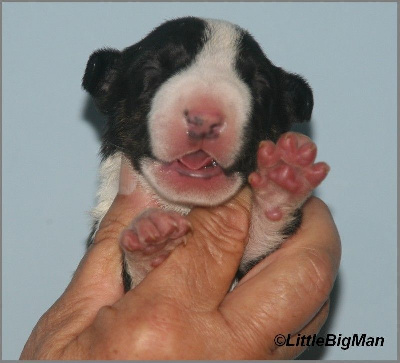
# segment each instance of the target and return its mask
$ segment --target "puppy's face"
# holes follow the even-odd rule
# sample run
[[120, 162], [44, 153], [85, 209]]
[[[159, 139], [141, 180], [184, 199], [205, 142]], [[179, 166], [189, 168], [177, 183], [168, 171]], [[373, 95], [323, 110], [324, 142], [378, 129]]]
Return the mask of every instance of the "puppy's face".
[[236, 26], [222, 21], [184, 18], [167, 22], [158, 27], [140, 42], [122, 51], [107, 49], [94, 52], [88, 62], [83, 81], [84, 88], [93, 95], [99, 107], [109, 118], [108, 128], [104, 138], [102, 151], [105, 158], [120, 150], [130, 159], [134, 167], [162, 197], [172, 202], [188, 205], [218, 205], [233, 196], [245, 182], [249, 173], [255, 169], [256, 153], [259, 142], [264, 139], [275, 140], [283, 132], [288, 130], [292, 122], [310, 119], [313, 103], [312, 92], [304, 80], [273, 65], [265, 56], [256, 42], [248, 33]]

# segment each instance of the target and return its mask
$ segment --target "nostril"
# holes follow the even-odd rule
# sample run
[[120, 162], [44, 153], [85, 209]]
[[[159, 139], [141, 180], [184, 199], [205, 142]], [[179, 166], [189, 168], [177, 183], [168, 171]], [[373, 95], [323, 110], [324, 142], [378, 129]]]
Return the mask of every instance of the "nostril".
[[207, 130], [211, 129], [215, 129], [222, 125], [224, 117], [218, 110], [209, 109], [203, 110], [193, 109], [191, 110], [185, 109], [183, 113], [187, 124], [198, 127], [201, 127]]
[[185, 109], [183, 113], [186, 120], [193, 121], [197, 119], [197, 120], [201, 120], [206, 121], [211, 124], [220, 122], [224, 118], [221, 112], [217, 109], [212, 108], [208, 108], [202, 109], [194, 108], [190, 110], [189, 109]]
[[206, 138], [216, 138], [219, 136], [224, 124], [223, 120], [219, 118], [211, 117], [207, 115], [202, 115], [190, 116], [190, 115], [186, 117], [187, 127], [187, 132], [190, 137], [195, 139]]
[[217, 128], [223, 125], [223, 123], [222, 119], [220, 120], [218, 120], [218, 121], [211, 124], [210, 127], [211, 128]]
[[209, 130], [211, 132], [220, 132], [222, 128], [223, 124], [223, 121], [221, 120], [217, 122], [210, 125]]
[[203, 125], [204, 123], [204, 119], [198, 116], [194, 116], [192, 117], [187, 117], [187, 123], [195, 126], [199, 126], [199, 127]]

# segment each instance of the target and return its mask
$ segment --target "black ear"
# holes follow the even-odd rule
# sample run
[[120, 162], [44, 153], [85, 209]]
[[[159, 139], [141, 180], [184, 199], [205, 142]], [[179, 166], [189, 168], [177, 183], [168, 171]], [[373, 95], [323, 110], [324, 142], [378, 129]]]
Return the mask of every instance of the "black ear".
[[281, 70], [280, 85], [283, 107], [290, 123], [295, 122], [301, 122], [310, 120], [313, 108], [313, 94], [311, 88], [305, 80], [300, 75], [284, 72], [286, 71]]
[[106, 95], [111, 84], [115, 78], [117, 72], [118, 62], [121, 55], [120, 51], [113, 49], [101, 49], [94, 52], [90, 57], [87, 63], [86, 69], [82, 81], [82, 87], [95, 98]]

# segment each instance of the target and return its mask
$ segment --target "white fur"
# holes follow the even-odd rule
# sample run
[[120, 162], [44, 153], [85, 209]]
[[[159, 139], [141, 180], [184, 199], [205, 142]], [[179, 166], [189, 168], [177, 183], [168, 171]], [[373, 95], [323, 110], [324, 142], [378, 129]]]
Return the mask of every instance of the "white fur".
[[[123, 156], [121, 152], [118, 152], [113, 155], [105, 159], [101, 164], [99, 170], [99, 177], [100, 183], [97, 195], [97, 205], [91, 211], [91, 215], [93, 223], [99, 224], [109, 209], [118, 192], [119, 186], [121, 166]], [[191, 209], [188, 207], [184, 206], [167, 201], [157, 194], [154, 193], [154, 190], [143, 176], [138, 173], [132, 169], [132, 175], [137, 179], [137, 183], [141, 185], [145, 190], [153, 195], [162, 208], [178, 212], [184, 215], [188, 214]]]
[[182, 156], [174, 152], [174, 143], [169, 142], [171, 129], [175, 132], [180, 129], [186, 132], [186, 122], [184, 116], [184, 110], [196, 102], [198, 98], [204, 97], [213, 100], [221, 109], [227, 118], [227, 128], [231, 129], [233, 137], [224, 155], [217, 157], [220, 165], [226, 168], [232, 165], [242, 145], [243, 139], [242, 135], [244, 126], [248, 121], [251, 105], [251, 96], [249, 88], [239, 77], [234, 67], [234, 62], [237, 51], [237, 45], [239, 34], [233, 25], [226, 22], [214, 20], [207, 20], [209, 39], [190, 66], [172, 77], [162, 85], [153, 98], [149, 115], [149, 126], [152, 150], [155, 156], [162, 161], [171, 161]]
[[[219, 154], [213, 155], [213, 145], [210, 146], [210, 155], [215, 158], [222, 167], [229, 167], [234, 163], [243, 143], [243, 130], [248, 121], [252, 104], [250, 90], [237, 74], [234, 64], [240, 34], [234, 25], [223, 21], [207, 20], [208, 28], [208, 40], [191, 66], [172, 77], [162, 85], [153, 98], [148, 119], [152, 151], [159, 160], [169, 162], [181, 157], [190, 150], [175, 148], [180, 136], [187, 139], [184, 110], [196, 104], [197, 98], [206, 97], [216, 103], [226, 118], [226, 126], [229, 138], [225, 139], [222, 133], [217, 141], [224, 146]], [[263, 198], [260, 202], [254, 200], [253, 204], [250, 237], [241, 265], [243, 266], [250, 261], [274, 250], [283, 242], [281, 231], [289, 222], [286, 217], [278, 222], [269, 221], [264, 214], [265, 207]], [[185, 205], [185, 200], [189, 200], [194, 205], [204, 205], [204, 196], [171, 195], [170, 191], [162, 186], [155, 173], [158, 161], [143, 159], [141, 165], [143, 176], [135, 171], [134, 175], [138, 183], [155, 196], [162, 208], [177, 211], [182, 214], [186, 214], [191, 210], [191, 205]], [[118, 191], [122, 154], [118, 152], [102, 162], [100, 169], [100, 185], [98, 193], [98, 203], [91, 213], [94, 220], [98, 225], [110, 207]], [[224, 190], [207, 190], [209, 205], [214, 205], [222, 203], [235, 194], [242, 184], [241, 176], [234, 174]], [[267, 200], [272, 205], [287, 206], [292, 212], [298, 205], [288, 204], [287, 195], [274, 192]], [[148, 272], [133, 271], [128, 265], [132, 277], [137, 280], [137, 274], [143, 274]], [[177, 135], [175, 140], [171, 139], [171, 135]]]
[[110, 207], [118, 191], [119, 185], [121, 162], [122, 153], [118, 152], [103, 161], [100, 166], [99, 175], [100, 184], [99, 189], [97, 193], [97, 199], [98, 201], [96, 207], [92, 209], [91, 214], [94, 222], [100, 222]]
[[[240, 33], [234, 25], [227, 22], [216, 20], [207, 20], [206, 40], [208, 39], [192, 64], [169, 79], [161, 86], [154, 96], [148, 118], [151, 148], [155, 157], [162, 162], [170, 162], [199, 149], [199, 143], [191, 143], [187, 135], [187, 121], [184, 114], [186, 110], [207, 107], [210, 103], [223, 115], [224, 125], [217, 140], [202, 140], [201, 145], [202, 149], [215, 159], [222, 168], [227, 168], [233, 165], [242, 147], [244, 140], [243, 134], [245, 126], [249, 121], [249, 117], [252, 104], [250, 91], [248, 87], [240, 78], [235, 69], [235, 60], [237, 55]], [[205, 193], [191, 193], [187, 195], [162, 182], [156, 172], [162, 164], [152, 160], [142, 160], [141, 169], [148, 183], [164, 198], [174, 203], [186, 205], [216, 205], [222, 203], [234, 195], [242, 184], [242, 179], [236, 174], [232, 175], [223, 190], [214, 191], [210, 190]]]
[[223, 203], [229, 199], [238, 192], [243, 183], [243, 179], [239, 173], [234, 173], [228, 178], [224, 188], [214, 189], [210, 188], [203, 193], [192, 191], [188, 192], [180, 191], [177, 193], [171, 192], [170, 186], [160, 181], [155, 172], [152, 170], [157, 168], [159, 164], [150, 159], [146, 159], [141, 163], [143, 174], [146, 178], [147, 183], [157, 190], [159, 197], [161, 198], [169, 204], [173, 203], [178, 206], [184, 206], [187, 208], [198, 205], [199, 206], [215, 206]]
[[[278, 248], [284, 241], [284, 237], [281, 232], [289, 225], [294, 222], [293, 212], [300, 208], [308, 196], [303, 195], [296, 199], [291, 193], [272, 183], [270, 183], [263, 192], [254, 193], [253, 196], [250, 227], [249, 232], [249, 237], [240, 266], [244, 267], [250, 262], [262, 256], [268, 255]], [[268, 209], [276, 209], [277, 207], [281, 210], [283, 217], [277, 221], [273, 221], [266, 217], [265, 212]]]

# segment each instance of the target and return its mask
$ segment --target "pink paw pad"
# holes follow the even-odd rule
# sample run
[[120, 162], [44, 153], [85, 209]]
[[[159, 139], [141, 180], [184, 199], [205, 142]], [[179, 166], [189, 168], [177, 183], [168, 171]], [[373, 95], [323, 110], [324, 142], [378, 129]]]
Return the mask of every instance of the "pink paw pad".
[[168, 256], [172, 249], [183, 241], [182, 237], [188, 233], [191, 229], [191, 225], [187, 219], [181, 215], [175, 212], [166, 211], [159, 209], [149, 209], [134, 219], [130, 226], [122, 232], [120, 239], [120, 244], [124, 251], [130, 254], [137, 254], [138, 259], [143, 258], [146, 256], [150, 257], [149, 262], [151, 266], [155, 267], [161, 264]]
[[264, 199], [266, 204], [265, 215], [271, 220], [280, 220], [283, 216], [281, 205], [285, 206], [293, 204], [306, 198], [316, 186], [320, 184], [329, 171], [329, 167], [325, 162], [314, 163], [316, 157], [317, 151], [316, 145], [306, 136], [298, 133], [289, 132], [282, 135], [279, 139], [276, 144], [269, 140], [261, 142], [259, 148], [257, 155], [257, 161], [258, 167], [256, 171], [250, 174], [249, 181], [259, 199]]

